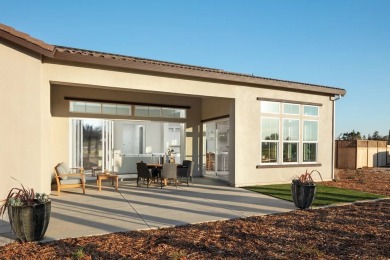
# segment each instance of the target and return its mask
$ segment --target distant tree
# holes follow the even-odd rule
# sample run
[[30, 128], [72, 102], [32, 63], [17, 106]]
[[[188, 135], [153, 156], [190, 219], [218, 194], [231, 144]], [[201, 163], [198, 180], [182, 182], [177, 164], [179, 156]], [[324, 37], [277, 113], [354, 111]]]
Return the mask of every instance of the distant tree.
[[372, 138], [370, 134], [368, 134], [367, 140], [372, 140]]
[[360, 140], [362, 139], [361, 134], [359, 131], [355, 132], [354, 129], [352, 132], [348, 132], [344, 133], [341, 134], [338, 139], [341, 140]]
[[363, 134], [362, 140], [367, 140], [366, 136], [364, 135]]
[[372, 136], [372, 140], [382, 140], [382, 136], [380, 136], [378, 131], [375, 131]]

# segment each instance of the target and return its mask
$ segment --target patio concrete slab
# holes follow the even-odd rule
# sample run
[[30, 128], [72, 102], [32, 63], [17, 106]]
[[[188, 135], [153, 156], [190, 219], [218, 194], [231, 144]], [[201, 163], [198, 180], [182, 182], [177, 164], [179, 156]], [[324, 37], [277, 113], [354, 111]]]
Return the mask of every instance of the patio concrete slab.
[[[194, 184], [189, 187], [185, 185], [173, 186], [167, 186], [162, 189], [153, 183], [149, 188], [144, 187], [136, 187], [135, 181], [126, 181], [120, 182], [118, 192], [107, 182], [103, 183], [103, 190], [99, 192], [93, 181], [87, 185], [86, 194], [82, 194], [81, 189], [68, 189], [61, 192], [61, 196], [57, 196], [56, 191], [51, 195], [52, 203], [52, 212], [49, 227], [42, 242], [74, 237], [97, 235], [115, 232], [167, 227], [187, 224], [230, 219], [258, 215], [280, 213], [295, 210], [293, 203], [281, 200], [239, 188], [235, 188], [214, 180], [205, 178], [195, 178]], [[16, 240], [6, 218], [0, 221], [0, 246]]]

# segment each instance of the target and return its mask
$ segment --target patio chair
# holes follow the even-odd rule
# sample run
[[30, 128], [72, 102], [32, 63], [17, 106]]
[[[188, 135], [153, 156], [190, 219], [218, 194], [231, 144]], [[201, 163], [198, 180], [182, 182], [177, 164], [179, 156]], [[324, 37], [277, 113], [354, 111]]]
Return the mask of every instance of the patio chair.
[[141, 161], [137, 163], [137, 185], [139, 188], [139, 180], [142, 179], [146, 179], [147, 183], [147, 189], [149, 186], [149, 184], [152, 179], [153, 179], [151, 171], [148, 169], [147, 164]]
[[177, 165], [174, 163], [167, 163], [163, 164], [161, 175], [161, 190], [163, 186], [163, 181], [168, 180], [173, 180], [175, 184], [175, 185], [177, 189]]
[[[181, 167], [178, 167], [178, 177], [179, 177], [181, 182], [187, 183], [188, 187], [189, 185], [189, 181], [190, 179], [192, 184], [193, 182], [192, 176], [193, 174], [194, 162], [193, 162], [189, 160], [184, 160]], [[183, 181], [184, 178], [187, 181]]]
[[187, 186], [190, 187], [190, 180], [193, 185], [194, 183], [192, 180], [192, 174], [194, 171], [194, 162], [190, 161], [187, 161], [184, 167], [184, 160], [181, 168], [177, 168], [177, 174], [179, 178], [180, 176], [180, 182], [187, 183]]
[[83, 191], [83, 194], [85, 194], [85, 177], [83, 168], [70, 168], [64, 163], [60, 163], [55, 166], [54, 171], [55, 169], [55, 175], [57, 186], [57, 196], [60, 196], [60, 193], [61, 189], [70, 188], [76, 188], [81, 187]]

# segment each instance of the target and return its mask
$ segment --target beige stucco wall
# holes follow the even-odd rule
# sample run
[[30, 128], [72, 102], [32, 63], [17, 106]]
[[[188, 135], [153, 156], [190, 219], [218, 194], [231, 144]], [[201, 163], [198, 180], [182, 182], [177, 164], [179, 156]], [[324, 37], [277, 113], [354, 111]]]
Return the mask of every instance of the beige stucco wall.
[[[107, 88], [142, 91], [156, 91], [169, 94], [176, 93], [203, 98], [203, 108], [211, 106], [207, 98], [212, 96], [234, 100], [234, 150], [230, 151], [234, 154], [234, 167], [230, 169], [233, 177], [232, 185], [241, 186], [252, 184], [277, 183], [289, 182], [292, 177], [302, 173], [307, 169], [318, 169], [324, 179], [331, 179], [332, 168], [331, 164], [332, 158], [332, 103], [329, 97], [295, 92], [290, 92], [234, 85], [211, 83], [186, 79], [180, 79], [146, 75], [107, 70], [96, 68], [88, 68], [46, 63], [43, 71], [50, 81], [60, 84], [70, 84], [96, 86]], [[303, 102], [310, 102], [323, 104], [320, 108], [319, 127], [319, 146], [318, 161], [323, 166], [309, 167], [305, 166], [284, 168], [267, 168], [255, 169], [260, 162], [260, 103], [256, 97], [282, 99]], [[207, 113], [202, 109], [202, 117], [208, 117]], [[195, 138], [199, 138], [198, 132]], [[231, 101], [229, 107], [233, 106]]]
[[52, 178], [54, 178], [54, 168], [59, 162], [64, 162], [69, 166], [70, 146], [69, 139], [70, 133], [69, 126], [70, 128], [69, 118], [61, 117], [51, 117], [51, 123], [50, 148], [51, 152], [50, 157], [50, 163], [51, 167], [50, 170]]
[[[302, 174], [308, 169], [309, 171], [316, 169], [320, 171], [324, 180], [330, 180], [332, 173], [332, 104], [329, 100], [329, 97], [306, 94], [292, 93], [288, 93], [280, 91], [274, 91], [246, 88], [245, 91], [241, 91], [236, 100], [236, 117], [235, 121], [236, 129], [235, 152], [236, 173], [235, 186], [242, 186], [256, 184], [279, 183], [285, 183], [290, 181], [293, 176]], [[299, 167], [275, 168], [265, 168], [255, 169], [256, 164], [260, 164], [260, 102], [253, 99], [257, 97], [269, 98], [294, 100], [302, 102], [311, 102], [323, 104], [320, 108], [320, 115], [317, 119], [319, 120], [319, 140], [318, 163], [323, 164], [320, 166], [310, 167], [303, 164]], [[299, 158], [303, 158], [303, 152], [300, 147]]]
[[205, 120], [216, 118], [223, 116], [226, 116], [230, 114], [230, 107], [233, 102], [234, 104], [234, 99], [228, 99], [214, 98], [204, 97], [206, 98], [202, 98], [202, 119]]
[[[281, 99], [320, 103], [319, 132], [319, 162], [323, 165], [315, 168], [321, 172], [324, 179], [330, 179], [332, 170], [332, 104], [329, 97], [302, 93], [226, 84], [215, 82], [196, 81], [192, 79], [164, 77], [156, 75], [139, 74], [125, 70], [115, 71], [111, 68], [78, 66], [74, 64], [41, 63], [40, 56], [18, 49], [12, 48], [4, 42], [0, 42], [0, 86], [1, 115], [3, 126], [0, 131], [4, 139], [0, 148], [0, 159], [7, 171], [2, 171], [2, 180], [0, 184], [0, 196], [4, 197], [10, 188], [17, 184], [9, 177], [12, 176], [38, 191], [49, 192], [53, 168], [60, 161], [69, 162], [69, 123], [67, 102], [63, 100], [63, 92], [82, 97], [125, 100], [142, 99], [137, 101], [191, 105], [187, 122], [187, 141], [192, 144], [186, 147], [187, 154], [191, 154], [201, 170], [202, 160], [200, 156], [203, 146], [201, 141], [202, 135], [201, 120], [230, 115], [230, 157], [229, 164], [231, 185], [240, 186], [256, 184], [289, 182], [292, 176], [303, 173], [308, 167], [303, 166], [290, 168], [255, 168], [260, 162], [260, 103], [256, 97]], [[59, 86], [56, 90], [54, 86]]]
[[8, 45], [0, 40], [0, 101], [1, 107], [0, 116], [2, 123], [0, 130], [0, 134], [2, 137], [0, 148], [0, 157], [2, 168], [0, 186], [0, 199], [4, 199], [11, 187], [20, 187], [18, 183], [10, 178], [12, 177], [18, 180], [26, 186], [33, 188], [39, 192], [49, 192], [48, 186], [45, 185], [47, 178], [42, 170], [42, 161], [47, 159], [48, 154], [43, 152], [43, 128], [42, 107], [47, 101], [42, 100], [43, 94], [41, 88], [41, 65], [40, 56]]

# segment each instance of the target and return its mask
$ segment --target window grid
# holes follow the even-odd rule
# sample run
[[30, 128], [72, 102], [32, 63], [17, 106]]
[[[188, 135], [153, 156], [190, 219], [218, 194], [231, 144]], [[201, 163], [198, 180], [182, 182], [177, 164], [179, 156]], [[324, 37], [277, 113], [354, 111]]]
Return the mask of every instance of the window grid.
[[[261, 164], [301, 164], [318, 162], [318, 139], [319, 135], [318, 120], [307, 120], [310, 118], [319, 116], [319, 107], [310, 105], [265, 101], [261, 101], [260, 107], [261, 117], [260, 135], [261, 143], [260, 148]], [[277, 120], [278, 134], [278, 138], [270, 138], [270, 134], [272, 127], [266, 125], [272, 119]], [[271, 109], [267, 108], [270, 103], [274, 103]], [[267, 114], [266, 117], [262, 115]]]
[[303, 139], [302, 143], [303, 149], [303, 163], [310, 163], [317, 162], [318, 156], [318, 121], [314, 120], [303, 120]]
[[282, 125], [283, 132], [283, 163], [298, 163], [299, 161], [299, 140], [300, 128], [299, 126], [300, 120], [298, 119], [283, 118], [283, 127]]
[[[115, 104], [105, 103], [89, 102], [75, 101], [69, 101], [69, 112], [74, 113], [102, 114], [108, 115], [131, 116], [132, 114], [132, 106], [130, 105]], [[150, 117], [171, 118], [180, 118], [178, 119], [186, 118], [186, 109], [172, 108], [145, 106], [134, 106], [134, 116]]]
[[130, 116], [131, 114], [131, 106], [127, 105], [122, 105], [103, 103], [90, 102], [70, 101], [69, 106], [69, 111], [73, 113], [83, 113], [96, 114], [117, 115], [121, 115]]
[[261, 152], [261, 162], [267, 164], [275, 164], [279, 162], [279, 140], [280, 136], [279, 131], [279, 118], [263, 117], [261, 121], [261, 148], [260, 146]]

